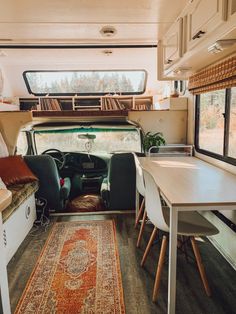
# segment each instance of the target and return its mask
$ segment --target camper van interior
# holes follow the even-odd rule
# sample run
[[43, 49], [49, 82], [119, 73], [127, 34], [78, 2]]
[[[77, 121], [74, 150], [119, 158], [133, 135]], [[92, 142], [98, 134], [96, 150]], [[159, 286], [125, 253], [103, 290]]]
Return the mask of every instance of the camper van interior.
[[236, 314], [236, 34], [236, 0], [123, 0], [77, 1], [48, 0], [34, 1], [0, 0], [0, 259], [0, 313], [33, 314], [66, 313], [125, 314], [179, 313], [184, 314]]

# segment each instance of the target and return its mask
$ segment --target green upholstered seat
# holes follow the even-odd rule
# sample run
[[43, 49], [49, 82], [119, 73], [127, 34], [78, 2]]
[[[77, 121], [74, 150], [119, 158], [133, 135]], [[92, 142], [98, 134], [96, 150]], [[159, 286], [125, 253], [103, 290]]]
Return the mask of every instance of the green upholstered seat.
[[39, 188], [36, 194], [36, 198], [43, 198], [47, 200], [47, 207], [52, 210], [61, 211], [65, 208], [65, 201], [68, 199], [71, 187], [71, 183], [69, 178], [64, 178], [64, 184], [61, 188], [60, 182], [60, 178], [56, 164], [56, 163], [52, 157], [48, 155], [38, 155], [36, 156], [24, 156], [24, 159], [31, 170], [37, 176], [39, 180]]
[[104, 179], [101, 189], [101, 194], [104, 202], [107, 208], [114, 210], [135, 209], [135, 196], [136, 176], [134, 159], [132, 153], [118, 153], [111, 156], [108, 172], [108, 177]]

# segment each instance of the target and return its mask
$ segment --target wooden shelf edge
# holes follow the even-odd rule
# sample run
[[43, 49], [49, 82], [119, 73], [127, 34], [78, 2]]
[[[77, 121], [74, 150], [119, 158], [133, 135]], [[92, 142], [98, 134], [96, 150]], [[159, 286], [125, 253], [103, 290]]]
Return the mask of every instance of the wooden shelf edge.
[[86, 116], [128, 116], [128, 111], [126, 110], [108, 110], [104, 111], [100, 110], [89, 110], [91, 111], [85, 110], [73, 110], [55, 111], [51, 111], [47, 110], [49, 111], [32, 111], [33, 115], [33, 117], [67, 117]]

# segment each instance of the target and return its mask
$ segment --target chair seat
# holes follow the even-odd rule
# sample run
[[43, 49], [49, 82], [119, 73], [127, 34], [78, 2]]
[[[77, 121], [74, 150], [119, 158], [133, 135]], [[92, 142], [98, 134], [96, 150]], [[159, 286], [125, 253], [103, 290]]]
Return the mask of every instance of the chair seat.
[[[179, 212], [178, 217], [178, 234], [184, 235], [187, 236], [207, 236], [214, 235], [220, 232], [219, 231], [219, 230], [205, 218], [196, 211], [192, 211], [194, 212]], [[170, 225], [170, 209], [167, 207], [163, 207], [163, 213], [165, 221], [168, 226]]]

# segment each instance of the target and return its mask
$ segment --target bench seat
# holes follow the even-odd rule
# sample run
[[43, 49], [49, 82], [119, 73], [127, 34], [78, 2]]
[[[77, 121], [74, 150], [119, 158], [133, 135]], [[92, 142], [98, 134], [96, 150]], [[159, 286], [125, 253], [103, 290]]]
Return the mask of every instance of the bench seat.
[[2, 212], [3, 222], [4, 223], [14, 212], [26, 199], [38, 190], [39, 185], [37, 181], [36, 181], [25, 184], [21, 184], [9, 186], [8, 188], [12, 193], [12, 201], [10, 205]]

